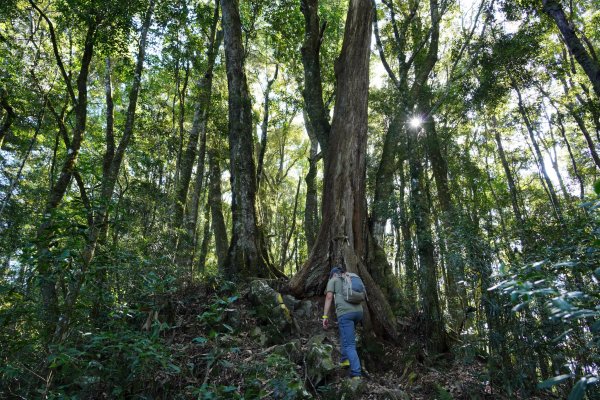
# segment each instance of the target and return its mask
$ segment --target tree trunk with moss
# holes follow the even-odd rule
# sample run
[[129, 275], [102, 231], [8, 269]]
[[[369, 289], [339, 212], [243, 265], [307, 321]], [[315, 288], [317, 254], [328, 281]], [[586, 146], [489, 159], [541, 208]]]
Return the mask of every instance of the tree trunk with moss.
[[221, 0], [228, 86], [228, 110], [230, 165], [232, 200], [232, 236], [225, 265], [226, 275], [231, 278], [238, 276], [255, 276], [262, 277], [283, 275], [269, 264], [265, 245], [261, 238], [257, 222], [257, 216], [255, 204], [257, 187], [256, 166], [254, 158], [254, 148], [251, 98], [248, 88], [244, 65], [245, 53], [243, 45], [239, 5], [238, 0]]

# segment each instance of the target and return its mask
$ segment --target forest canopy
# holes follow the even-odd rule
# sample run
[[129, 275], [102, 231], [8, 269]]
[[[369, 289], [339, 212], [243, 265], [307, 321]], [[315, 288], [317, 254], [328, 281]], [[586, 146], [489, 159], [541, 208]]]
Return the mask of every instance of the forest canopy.
[[[261, 321], [261, 308], [252, 304], [256, 282], [265, 282], [276, 293], [275, 308], [290, 309], [298, 334], [319, 316], [330, 268], [339, 265], [363, 277], [368, 294], [362, 351], [367, 369], [376, 369], [379, 345], [401, 350], [385, 366], [412, 398], [599, 398], [600, 336], [600, 2], [596, 0], [93, 0], [2, 0], [0, 8], [0, 398], [337, 398], [327, 374], [297, 373], [308, 361], [271, 353], [275, 342], [258, 340], [266, 361], [233, 368], [251, 329], [239, 321]], [[468, 364], [479, 394], [459, 395], [437, 382], [428, 393], [417, 377], [442, 365], [451, 370]], [[219, 370], [233, 375], [247, 379], [236, 383], [218, 381]], [[296, 313], [302, 301], [312, 302], [301, 324]], [[278, 324], [267, 317], [265, 332]], [[292, 340], [287, 330], [277, 344]]]

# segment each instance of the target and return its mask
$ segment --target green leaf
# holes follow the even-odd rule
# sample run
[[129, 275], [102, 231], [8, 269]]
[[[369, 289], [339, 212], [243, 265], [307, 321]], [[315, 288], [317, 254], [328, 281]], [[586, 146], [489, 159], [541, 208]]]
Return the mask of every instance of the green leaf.
[[594, 183], [594, 190], [597, 195], [600, 195], [600, 180]]
[[193, 343], [203, 344], [207, 342], [209, 340], [203, 337], [197, 337], [192, 340]]
[[558, 384], [572, 377], [572, 375], [568, 374], [564, 374], [562, 375], [556, 376], [539, 383], [537, 384], [538, 389], [546, 389]]
[[585, 394], [585, 390], [587, 385], [587, 379], [584, 377], [579, 380], [575, 385], [571, 391], [569, 395], [568, 400], [581, 400]]

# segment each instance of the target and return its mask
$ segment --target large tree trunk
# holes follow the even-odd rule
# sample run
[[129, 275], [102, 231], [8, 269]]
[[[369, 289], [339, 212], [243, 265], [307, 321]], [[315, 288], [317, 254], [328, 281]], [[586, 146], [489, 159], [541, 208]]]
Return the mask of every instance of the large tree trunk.
[[423, 93], [419, 101], [419, 111], [426, 116], [423, 122], [423, 129], [426, 135], [424, 140], [427, 154], [430, 161], [437, 191], [437, 197], [440, 205], [442, 226], [440, 237], [440, 246], [446, 257], [446, 280], [448, 291], [447, 295], [448, 301], [448, 309], [450, 316], [450, 325], [455, 331], [459, 330], [464, 314], [467, 296], [465, 286], [458, 283], [465, 280], [464, 267], [465, 261], [462, 256], [462, 252], [459, 243], [460, 232], [456, 232], [456, 215], [450, 192], [448, 177], [448, 165], [437, 132], [434, 119], [432, 115], [431, 94], [428, 88], [424, 88]]
[[238, 275], [266, 277], [276, 272], [268, 264], [268, 258], [260, 237], [256, 216], [255, 201], [257, 185], [254, 155], [253, 129], [251, 101], [244, 69], [244, 49], [242, 43], [241, 25], [238, 0], [221, 0], [223, 20], [228, 90], [230, 166], [232, 198], [232, 237], [225, 266], [226, 275], [233, 277]]
[[397, 337], [394, 315], [386, 299], [377, 285], [373, 280], [365, 263], [369, 258], [368, 250], [369, 246], [365, 190], [366, 182], [366, 145], [369, 56], [372, 6], [369, 0], [352, 0], [349, 5], [342, 50], [336, 66], [338, 90], [329, 144], [329, 151], [326, 161], [322, 211], [323, 219], [316, 244], [303, 268], [291, 279], [290, 288], [296, 295], [321, 295], [324, 291], [330, 268], [334, 265], [345, 265], [348, 271], [358, 272], [365, 282], [369, 296], [368, 306], [371, 318], [377, 331], [393, 338]]
[[560, 31], [567, 46], [570, 52], [575, 58], [591, 81], [594, 91], [600, 100], [600, 66], [597, 61], [590, 55], [577, 35], [573, 26], [569, 22], [559, 1], [557, 0], [542, 0], [544, 10], [555, 22]]

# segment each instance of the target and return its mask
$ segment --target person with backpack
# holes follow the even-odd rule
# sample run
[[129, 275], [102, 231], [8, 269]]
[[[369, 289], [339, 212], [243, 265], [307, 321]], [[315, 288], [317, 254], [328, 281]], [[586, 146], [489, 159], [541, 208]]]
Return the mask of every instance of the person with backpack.
[[328, 283], [325, 292], [326, 296], [322, 321], [323, 329], [328, 329], [329, 325], [329, 313], [331, 306], [332, 300], [335, 299], [335, 307], [338, 324], [340, 339], [341, 360], [340, 365], [345, 367], [350, 366], [350, 377], [353, 379], [360, 379], [361, 375], [361, 364], [356, 350], [355, 333], [355, 328], [358, 323], [362, 321], [363, 317], [362, 301], [366, 299], [366, 293], [364, 285], [358, 275], [345, 272], [341, 267], [335, 267], [331, 269]]

